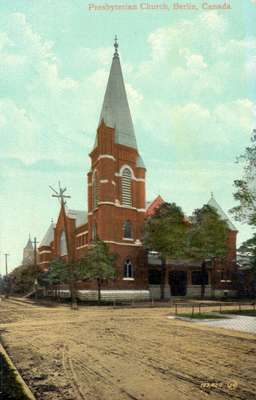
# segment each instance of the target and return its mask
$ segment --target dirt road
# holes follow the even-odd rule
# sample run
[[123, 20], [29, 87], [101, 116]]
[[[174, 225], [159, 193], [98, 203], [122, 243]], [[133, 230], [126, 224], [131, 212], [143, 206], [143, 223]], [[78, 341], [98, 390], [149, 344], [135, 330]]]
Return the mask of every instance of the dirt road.
[[[168, 319], [169, 308], [127, 309], [115, 309], [104, 307], [82, 307], [77, 311], [70, 310], [68, 306], [46, 307], [3, 300], [0, 304], [0, 333], [9, 354], [38, 399], [49, 400], [92, 400], [173, 400], [234, 399], [255, 400], [256, 352], [255, 335], [207, 327], [182, 321]], [[208, 387], [201, 387], [206, 382]]]

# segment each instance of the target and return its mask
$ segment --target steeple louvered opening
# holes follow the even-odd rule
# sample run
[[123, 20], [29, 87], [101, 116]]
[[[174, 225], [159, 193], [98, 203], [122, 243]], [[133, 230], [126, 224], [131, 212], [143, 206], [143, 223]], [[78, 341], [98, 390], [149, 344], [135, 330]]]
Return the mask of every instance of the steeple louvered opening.
[[122, 182], [122, 205], [128, 206], [131, 207], [132, 205], [132, 176], [131, 172], [129, 168], [125, 168], [122, 173], [122, 178], [121, 176]]
[[93, 175], [92, 182], [92, 188], [93, 204], [93, 208], [96, 208], [98, 205], [98, 191], [99, 193], [98, 186], [98, 182], [97, 171], [95, 171]]

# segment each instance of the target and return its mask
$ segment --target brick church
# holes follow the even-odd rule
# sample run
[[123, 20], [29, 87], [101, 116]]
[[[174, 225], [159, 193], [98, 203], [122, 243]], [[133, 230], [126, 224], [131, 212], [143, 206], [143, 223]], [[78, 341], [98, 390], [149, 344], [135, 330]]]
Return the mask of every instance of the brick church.
[[[88, 247], [97, 236], [108, 244], [110, 251], [119, 255], [116, 263], [117, 273], [117, 278], [113, 281], [106, 283], [102, 293], [102, 298], [128, 298], [147, 299], [152, 296], [156, 298], [160, 298], [160, 286], [164, 285], [165, 298], [171, 295], [197, 295], [197, 284], [193, 285], [193, 271], [198, 271], [198, 265], [188, 265], [185, 261], [175, 265], [169, 264], [165, 278], [161, 277], [161, 269], [158, 258], [153, 254], [145, 256], [141, 242], [141, 238], [145, 219], [154, 213], [154, 209], [160, 205], [163, 200], [159, 197], [150, 203], [146, 203], [145, 192], [146, 169], [138, 148], [124, 83], [118, 50], [118, 44], [115, 40], [115, 49], [100, 116], [94, 146], [89, 155], [91, 160], [91, 168], [87, 174], [88, 212], [65, 208], [68, 237], [66, 238], [64, 226], [64, 208], [61, 209], [56, 223], [52, 222], [38, 248], [40, 270], [47, 270], [49, 264], [55, 257], [67, 257], [67, 239], [68, 240], [71, 259], [78, 260], [85, 254]], [[91, 299], [96, 298], [96, 284], [90, 280], [78, 283], [78, 296], [82, 299]], [[230, 263], [235, 261], [236, 237], [236, 229], [229, 220], [230, 230]], [[223, 212], [213, 197], [214, 205], [223, 216]], [[68, 290], [63, 288], [61, 292], [63, 296], [69, 296]], [[208, 285], [210, 289], [212, 273], [209, 269], [209, 280]], [[173, 281], [181, 289], [175, 292]], [[231, 264], [220, 270], [222, 274], [225, 269], [231, 269]], [[224, 289], [219, 281], [219, 291]], [[225, 214], [223, 218], [228, 219]]]

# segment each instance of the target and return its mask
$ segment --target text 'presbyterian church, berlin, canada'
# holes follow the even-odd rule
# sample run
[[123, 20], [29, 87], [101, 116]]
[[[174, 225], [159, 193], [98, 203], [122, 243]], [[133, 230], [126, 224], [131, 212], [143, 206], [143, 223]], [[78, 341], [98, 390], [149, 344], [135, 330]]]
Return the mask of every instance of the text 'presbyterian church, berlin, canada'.
[[[99, 121], [94, 147], [90, 153], [91, 163], [91, 168], [87, 175], [88, 195], [88, 212], [70, 209], [65, 207], [69, 248], [72, 260], [78, 260], [85, 254], [88, 247], [97, 236], [108, 244], [110, 251], [118, 255], [116, 263], [117, 277], [103, 286], [102, 298], [135, 298], [139, 299], [160, 298], [161, 288], [164, 284], [164, 294], [167, 299], [172, 295], [185, 296], [200, 295], [200, 286], [198, 280], [200, 269], [200, 263], [190, 263], [182, 260], [173, 264], [169, 261], [163, 278], [159, 258], [153, 254], [145, 255], [141, 240], [145, 219], [154, 213], [154, 211], [163, 201], [160, 196], [150, 203], [146, 203], [145, 192], [146, 169], [138, 148], [122, 74], [117, 41], [115, 41], [115, 49]], [[39, 246], [39, 265], [41, 270], [47, 270], [50, 262], [57, 257], [67, 257], [67, 243], [64, 222], [64, 210], [62, 206], [56, 223], [52, 222]], [[223, 295], [223, 277], [231, 276], [234, 268], [236, 255], [236, 237], [237, 231], [213, 197], [208, 201], [229, 224], [229, 251], [226, 263], [217, 269], [210, 264], [207, 269], [206, 295], [211, 295], [214, 288], [215, 295]], [[78, 282], [78, 296], [82, 299], [96, 299], [96, 284], [92, 281]], [[62, 295], [68, 294], [68, 289], [63, 288]], [[231, 282], [228, 290], [233, 291]]]

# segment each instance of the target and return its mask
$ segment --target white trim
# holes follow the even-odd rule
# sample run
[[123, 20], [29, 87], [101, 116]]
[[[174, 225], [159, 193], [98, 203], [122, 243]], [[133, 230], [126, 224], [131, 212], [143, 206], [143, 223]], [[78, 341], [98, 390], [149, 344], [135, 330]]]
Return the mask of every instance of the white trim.
[[49, 261], [43, 261], [38, 263], [41, 264], [45, 264], [48, 263], [46, 264], [50, 263], [50, 259]]
[[120, 169], [119, 174], [119, 176], [123, 176], [123, 173], [124, 169], [128, 169], [131, 173], [132, 178], [134, 178], [134, 174], [133, 170], [128, 164], [124, 164]]
[[100, 155], [97, 159], [97, 161], [101, 159], [107, 158], [108, 159], [113, 159], [111, 160], [116, 161], [115, 157], [111, 155], [107, 154], [102, 154], [104, 155]]
[[134, 241], [134, 239], [132, 238], [124, 238], [123, 236], [123, 240], [130, 241]]
[[115, 207], [115, 203], [108, 201], [102, 201], [97, 204], [99, 205], [105, 204], [110, 205], [114, 205]]
[[112, 180], [112, 183], [115, 187], [116, 186], [116, 182]]
[[133, 281], [136, 279], [132, 277], [123, 277], [123, 280], [128, 281]]
[[[131, 179], [137, 182], [141, 182], [145, 183], [145, 179], [143, 178], [136, 178], [132, 173], [132, 177]], [[121, 178], [122, 176], [121, 174], [117, 173], [115, 173], [115, 176]]]
[[78, 250], [82, 248], [88, 247], [88, 244], [83, 245], [75, 248], [77, 249], [75, 250]]
[[99, 205], [104, 204], [112, 205], [116, 207], [121, 208], [130, 209], [137, 210], [137, 208], [135, 207], [127, 206], [114, 203], [114, 202], [103, 201], [98, 203]]
[[[117, 204], [113, 202], [107, 201], [102, 201], [98, 203], [98, 206], [103, 204], [112, 205], [118, 208], [122, 208], [127, 209], [135, 210], [139, 212], [144, 212], [147, 210], [145, 209], [137, 209], [136, 207], [128, 206]], [[91, 215], [89, 212], [88, 215]]]
[[77, 234], [76, 237], [79, 237], [88, 233], [88, 229], [87, 231], [83, 231], [83, 232]]
[[100, 183], [108, 183], [110, 181], [107, 179], [104, 179], [100, 180]]
[[88, 216], [93, 215], [93, 212], [88, 212]]
[[134, 177], [134, 180], [138, 182], [142, 182], [145, 183], [145, 179], [141, 178], [138, 178]]
[[41, 254], [52, 253], [52, 251], [48, 250], [42, 250], [44, 251], [39, 251], [40, 256]]
[[105, 243], [117, 244], [118, 245], [131, 246], [140, 247], [142, 246], [141, 242], [140, 244], [136, 243], [138, 244], [134, 243], [127, 243], [112, 241], [104, 240]]

